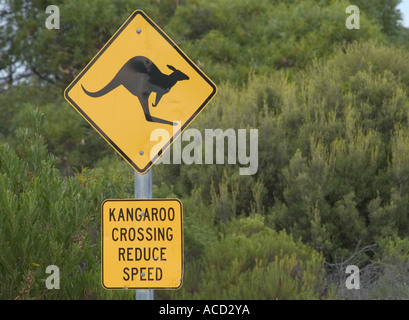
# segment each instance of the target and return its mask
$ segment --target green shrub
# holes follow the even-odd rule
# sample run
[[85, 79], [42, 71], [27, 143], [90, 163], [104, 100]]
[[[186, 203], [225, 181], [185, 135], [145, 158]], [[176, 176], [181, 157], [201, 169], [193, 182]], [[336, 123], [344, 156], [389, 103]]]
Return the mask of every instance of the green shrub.
[[[100, 204], [106, 197], [125, 196], [124, 179], [114, 174], [107, 176], [100, 170], [84, 170], [76, 176], [64, 178], [55, 166], [56, 160], [52, 155], [48, 154], [44, 139], [40, 132], [44, 116], [37, 110], [31, 111], [32, 129], [17, 129], [16, 134], [17, 147], [13, 148], [4, 143], [0, 144], [0, 292], [1, 299], [74, 299], [127, 297], [125, 292], [114, 293], [104, 290], [100, 284], [100, 242], [99, 238]], [[59, 266], [61, 290], [48, 290], [45, 285], [45, 279], [49, 276], [45, 272], [47, 265]]]
[[325, 274], [323, 266], [323, 257], [311, 248], [297, 241], [283, 231], [278, 233], [265, 226], [263, 216], [257, 215], [251, 218], [235, 219], [231, 222], [223, 225], [223, 229], [220, 240], [214, 241], [203, 249], [203, 255], [198, 259], [190, 263], [186, 269], [183, 288], [177, 292], [170, 292], [169, 296], [176, 298], [211, 299], [318, 299], [326, 297], [326, 292]]
[[379, 23], [369, 15], [361, 15], [359, 32], [348, 30], [345, 26], [345, 8], [350, 4], [344, 1], [335, 1], [329, 2], [324, 6], [318, 1], [271, 1], [265, 0], [254, 2], [243, 0], [231, 2], [221, 1], [205, 1], [198, 0], [187, 2], [183, 5], [177, 7], [175, 12], [165, 29], [182, 47], [184, 51], [203, 67], [212, 79], [217, 82], [227, 80], [239, 83], [245, 82], [251, 72], [269, 75], [274, 69], [289, 68], [304, 68], [314, 59], [326, 56], [334, 51], [339, 44], [352, 42], [359, 39], [375, 39], [384, 42]]
[[[205, 128], [259, 128], [258, 172], [252, 176], [239, 176], [239, 165], [161, 165], [155, 168], [157, 178], [166, 182], [177, 180], [174, 191], [185, 199], [193, 192], [200, 192], [202, 201], [213, 214], [216, 223], [233, 219], [238, 216], [254, 213], [265, 214], [270, 226], [278, 230], [285, 229], [296, 238], [300, 237], [316, 249], [322, 251], [329, 262], [336, 257], [349, 257], [360, 241], [365, 245], [375, 244], [381, 237], [396, 234], [404, 238], [408, 231], [406, 182], [408, 121], [409, 101], [405, 88], [408, 84], [409, 65], [406, 61], [407, 53], [403, 49], [389, 48], [370, 41], [349, 45], [329, 59], [316, 61], [306, 71], [300, 72], [296, 80], [281, 71], [272, 73], [268, 76], [250, 76], [247, 86], [240, 88], [229, 83], [219, 85], [219, 93], [212, 102], [195, 121], [195, 127], [203, 133]], [[400, 67], [393, 64], [391, 60], [399, 61]]]
[[273, 1], [269, 0], [250, 1], [246, 0], [227, 1], [223, 0], [211, 1], [198, 0], [192, 1], [151, 1], [147, 0], [135, 2], [126, 0], [112, 2], [105, 0], [82, 1], [74, 0], [54, 2], [59, 8], [62, 19], [60, 32], [52, 32], [43, 26], [47, 16], [44, 2], [37, 0], [13, 1], [9, 0], [6, 8], [12, 14], [4, 14], [7, 27], [4, 32], [0, 32], [1, 49], [0, 70], [13, 79], [20, 77], [16, 70], [22, 65], [26, 67], [29, 75], [34, 76], [44, 83], [53, 83], [62, 88], [68, 85], [71, 80], [89, 61], [115, 31], [135, 9], [142, 9], [168, 33], [185, 52], [217, 82], [228, 80], [240, 83], [245, 82], [252, 71], [261, 74], [269, 74], [274, 68], [304, 68], [314, 59], [326, 56], [334, 51], [339, 44], [350, 43], [359, 39], [374, 39], [386, 42], [386, 35], [393, 35], [397, 37], [403, 33], [398, 26], [399, 15], [395, 7], [397, 0], [390, 0], [374, 5], [366, 0], [357, 1], [356, 5], [361, 6], [360, 30], [348, 30], [345, 26], [345, 9], [350, 3], [344, 0], [326, 1], [324, 5], [320, 0]]
[[[373, 253], [373, 258], [368, 261], [362, 260], [362, 255], [356, 252], [346, 261], [339, 262], [336, 266], [337, 271], [332, 270], [328, 273], [332, 279], [331, 281], [336, 292], [336, 297], [344, 299], [359, 299], [406, 300], [409, 298], [408, 283], [409, 279], [408, 275], [409, 261], [409, 240], [406, 238], [402, 238], [394, 236], [388, 236], [380, 240], [377, 246], [373, 246], [364, 250], [368, 250]], [[348, 290], [345, 286], [345, 280], [347, 277], [345, 270], [346, 266], [352, 264], [360, 266], [359, 274], [360, 290]]]

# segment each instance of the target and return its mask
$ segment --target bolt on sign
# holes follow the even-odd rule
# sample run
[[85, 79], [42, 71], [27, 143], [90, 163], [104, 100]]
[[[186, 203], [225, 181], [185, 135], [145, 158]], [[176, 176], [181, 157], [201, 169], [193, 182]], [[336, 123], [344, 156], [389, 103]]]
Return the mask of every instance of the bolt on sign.
[[105, 200], [102, 205], [102, 285], [107, 289], [177, 289], [182, 285], [183, 269], [182, 203], [176, 199], [151, 199], [147, 200], [133, 199], [131, 200]]
[[[160, 156], [199, 114], [216, 93], [217, 89], [215, 85], [182, 51], [144, 12], [137, 9], [126, 21], [66, 89], [64, 93], [65, 98], [100, 135], [139, 173], [145, 173]], [[162, 141], [151, 141], [151, 132], [156, 129], [166, 129], [169, 133], [169, 138]]]

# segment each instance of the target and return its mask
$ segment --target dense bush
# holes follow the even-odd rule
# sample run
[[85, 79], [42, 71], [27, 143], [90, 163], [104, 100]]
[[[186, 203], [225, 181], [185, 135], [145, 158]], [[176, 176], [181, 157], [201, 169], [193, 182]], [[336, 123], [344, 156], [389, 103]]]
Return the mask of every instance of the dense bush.
[[[86, 170], [75, 176], [64, 179], [55, 165], [55, 158], [48, 153], [41, 131], [41, 122], [45, 117], [39, 112], [35, 110], [31, 113], [32, 129], [17, 129], [16, 134], [18, 145], [15, 149], [4, 143], [0, 144], [0, 290], [0, 299], [85, 299], [127, 297], [125, 292], [109, 292], [100, 287], [100, 251], [99, 228], [100, 204], [103, 199], [114, 196], [126, 196], [125, 179], [121, 176], [104, 174], [101, 170]], [[45, 279], [50, 275], [45, 273], [47, 265], [57, 265], [60, 270], [60, 290], [46, 290]]]
[[363, 8], [360, 23], [361, 29], [352, 31], [345, 28], [345, 9], [350, 3], [344, 0], [328, 1], [324, 6], [321, 0], [295, 0], [291, 1], [265, 0], [253, 1], [243, 0], [227, 1], [223, 0], [209, 1], [202, 0], [184, 1], [177, 0], [157, 1], [142, 1], [122, 0], [113, 2], [106, 0], [80, 1], [76, 0], [56, 1], [52, 4], [59, 6], [61, 18], [61, 32], [51, 32], [44, 27], [46, 4], [40, 0], [8, 0], [3, 14], [7, 27], [0, 34], [0, 40], [3, 45], [0, 61], [0, 71], [4, 70], [7, 82], [12, 83], [22, 76], [18, 71], [24, 65], [29, 75], [36, 75], [42, 82], [55, 84], [61, 88], [67, 86], [74, 76], [82, 69], [129, 15], [133, 10], [142, 9], [156, 21], [200, 67], [204, 68], [214, 81], [228, 81], [245, 82], [252, 71], [269, 75], [272, 68], [282, 68], [305, 67], [313, 59], [325, 56], [340, 44], [360, 39], [375, 39], [386, 41], [385, 34], [396, 34], [398, 14], [395, 8], [396, 0], [384, 1], [375, 7], [372, 2], [364, 0], [357, 1]]
[[[330, 270], [331, 278], [331, 282], [337, 285], [336, 296], [345, 299], [402, 299], [407, 300], [409, 296], [408, 286], [409, 248], [409, 243], [408, 238], [402, 239], [398, 237], [386, 237], [380, 241], [378, 246], [369, 246], [362, 248], [357, 248], [353, 255], [346, 260], [328, 265], [327, 269]], [[360, 281], [360, 290], [348, 290], [345, 286], [345, 270], [348, 264], [354, 264], [360, 267], [359, 279]], [[374, 258], [369, 261], [362, 259], [362, 255], [368, 252], [374, 253]]]
[[313, 0], [303, 1], [241, 1], [227, 2], [222, 0], [218, 1], [205, 1], [197, 0], [188, 2], [183, 6], [178, 6], [174, 15], [165, 27], [192, 57], [197, 57], [199, 65], [203, 66], [215, 81], [229, 80], [240, 83], [246, 81], [250, 72], [269, 75], [272, 69], [304, 67], [313, 59], [325, 56], [340, 44], [351, 42], [358, 39], [382, 39], [383, 35], [379, 31], [380, 26], [372, 21], [368, 21], [366, 15], [362, 16], [361, 21], [362, 27], [361, 32], [352, 32], [345, 28], [345, 9], [349, 3], [341, 1], [329, 2], [325, 7], [318, 1]]
[[200, 258], [192, 262], [186, 270], [183, 288], [177, 292], [160, 293], [161, 297], [204, 299], [210, 297], [216, 299], [317, 299], [328, 296], [323, 265], [323, 257], [316, 252], [312, 248], [295, 241], [283, 231], [278, 233], [264, 225], [264, 220], [259, 214], [251, 218], [238, 219], [223, 225], [223, 236], [218, 240], [207, 241]]
[[[134, 298], [133, 292], [104, 290], [100, 283], [100, 205], [105, 198], [128, 198], [133, 196], [133, 171], [63, 99], [62, 90], [134, 9], [144, 9], [218, 85], [218, 94], [192, 125], [204, 135], [204, 129], [258, 129], [258, 172], [250, 176], [240, 175], [240, 165], [161, 164], [153, 167], [155, 197], [177, 197], [184, 203], [185, 269], [183, 287], [177, 291], [157, 291], [156, 299], [320, 299], [336, 297], [351, 299], [407, 298], [409, 211], [409, 99], [409, 55], [405, 41], [409, 33], [397, 25], [396, 0], [374, 1], [356, 0], [361, 10], [361, 30], [345, 29], [345, 1], [262, 1], [134, 1], [123, 0], [115, 2], [70, 0], [59, 4], [64, 23], [58, 33], [43, 28], [44, 15], [43, 1], [9, 1], [0, 10], [7, 27], [0, 30], [0, 76], [5, 75], [0, 87], [0, 297], [6, 299], [97, 299]], [[360, 291], [345, 290], [346, 264], [357, 264], [362, 270]], [[45, 268], [52, 264], [59, 266], [61, 274], [61, 290], [47, 290]], [[18, 74], [22, 66], [27, 74]]]
[[[253, 176], [239, 176], [238, 166], [221, 166], [191, 165], [155, 168], [159, 177], [165, 170], [168, 177], [173, 168], [173, 174], [179, 178], [177, 191], [187, 197], [193, 188], [210, 207], [216, 222], [230, 220], [237, 216], [258, 213], [266, 215], [267, 224], [278, 231], [283, 229], [322, 252], [329, 263], [349, 258], [359, 246], [379, 246], [385, 237], [407, 237], [409, 230], [407, 187], [408, 153], [407, 147], [409, 102], [406, 90], [409, 72], [408, 54], [404, 51], [367, 42], [352, 44], [327, 61], [318, 61], [301, 74], [297, 82], [289, 79], [283, 73], [277, 72], [268, 77], [252, 77], [245, 88], [239, 89], [229, 84], [221, 86], [220, 93], [211, 106], [195, 123], [198, 129], [211, 128], [258, 128], [260, 132], [259, 143], [259, 172]], [[367, 251], [358, 258], [369, 263], [374, 256], [374, 251]]]

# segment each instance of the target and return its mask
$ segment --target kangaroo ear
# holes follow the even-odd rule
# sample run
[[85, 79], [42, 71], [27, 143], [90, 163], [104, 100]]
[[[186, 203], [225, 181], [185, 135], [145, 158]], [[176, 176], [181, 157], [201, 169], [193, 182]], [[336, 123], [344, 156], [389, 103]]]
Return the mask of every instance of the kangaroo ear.
[[176, 71], [177, 69], [170, 65], [167, 65], [167, 67], [173, 71]]

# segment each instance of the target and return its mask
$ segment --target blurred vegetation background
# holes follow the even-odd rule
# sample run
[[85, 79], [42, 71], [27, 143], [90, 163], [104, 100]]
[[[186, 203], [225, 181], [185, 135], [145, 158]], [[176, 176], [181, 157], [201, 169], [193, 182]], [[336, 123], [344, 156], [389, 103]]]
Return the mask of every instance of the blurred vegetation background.
[[[347, 0], [258, 0], [170, 0], [132, 1], [84, 0], [46, 1], [6, 0], [0, 10], [0, 299], [134, 299], [134, 292], [104, 290], [100, 282], [100, 206], [105, 198], [133, 198], [133, 173], [131, 168], [78, 114], [63, 98], [63, 90], [135, 9], [143, 9], [218, 86], [218, 94], [190, 127], [198, 129], [258, 128], [259, 132], [258, 173], [251, 176], [239, 176], [239, 165], [159, 165], [153, 167], [154, 197], [178, 197], [184, 204], [185, 269], [182, 289], [175, 291], [155, 291], [155, 299], [409, 299], [409, 293], [409, 31], [400, 25], [399, 0], [354, 0], [360, 11], [360, 30], [349, 30], [345, 27]], [[361, 267], [361, 290], [347, 290], [345, 269], [350, 263]], [[61, 290], [47, 290], [45, 268], [52, 263], [60, 268]], [[51, 4], [60, 6], [60, 30], [48, 30], [44, 25], [47, 15], [44, 9]]]

